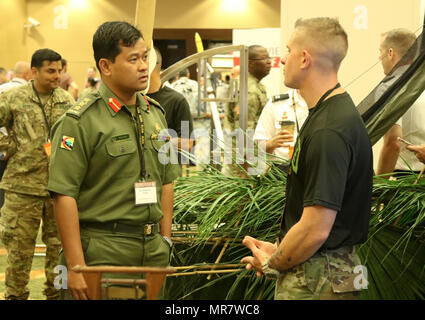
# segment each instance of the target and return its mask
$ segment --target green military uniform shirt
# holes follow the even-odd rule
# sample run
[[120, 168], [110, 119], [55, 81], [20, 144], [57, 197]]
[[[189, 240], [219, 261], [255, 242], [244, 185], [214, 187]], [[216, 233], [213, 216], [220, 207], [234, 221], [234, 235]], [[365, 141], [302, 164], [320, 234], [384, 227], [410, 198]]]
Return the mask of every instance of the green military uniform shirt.
[[[247, 129], [251, 129], [255, 130], [257, 123], [263, 109], [267, 103], [267, 98], [266, 87], [256, 78], [250, 74], [248, 74], [248, 120]], [[225, 125], [226, 129], [235, 130], [233, 129], [239, 128], [239, 116], [235, 112], [235, 106], [239, 104], [239, 101], [235, 101], [234, 103], [228, 103], [228, 109], [226, 113]]]
[[134, 184], [141, 180], [141, 162], [138, 144], [138, 138], [142, 127], [136, 122], [137, 114], [132, 117], [130, 109], [135, 113], [136, 107], [131, 108], [123, 105], [120, 110], [115, 110], [110, 103], [111, 99], [119, 100], [103, 83], [98, 91], [87, 96], [64, 115], [53, 127], [52, 153], [48, 191], [76, 198], [80, 221], [89, 222], [116, 222], [141, 224], [158, 222], [163, 216], [160, 204], [162, 185], [172, 183], [179, 175], [180, 166], [167, 163], [163, 165], [158, 158], [162, 154], [167, 126], [162, 108], [153, 100], [145, 100], [141, 94], [137, 94], [137, 103], [140, 107], [144, 124], [144, 133], [145, 141], [142, 152], [146, 171], [146, 181], [155, 181], [158, 201], [154, 204], [136, 206]]
[[8, 130], [11, 140], [11, 144], [16, 145], [16, 149], [12, 153], [10, 148], [8, 149], [10, 156], [9, 161], [1, 182], [0, 188], [17, 193], [39, 196], [49, 196], [48, 192], [46, 188], [48, 180], [48, 157], [44, 150], [43, 145], [47, 143], [49, 136], [48, 127], [52, 127], [55, 122], [69, 109], [74, 102], [74, 100], [70, 94], [61, 88], [54, 89], [52, 94], [43, 104], [48, 123], [47, 127], [39, 101], [30, 82], [30, 83], [10, 90], [2, 94], [0, 98], [0, 126], [5, 126]]

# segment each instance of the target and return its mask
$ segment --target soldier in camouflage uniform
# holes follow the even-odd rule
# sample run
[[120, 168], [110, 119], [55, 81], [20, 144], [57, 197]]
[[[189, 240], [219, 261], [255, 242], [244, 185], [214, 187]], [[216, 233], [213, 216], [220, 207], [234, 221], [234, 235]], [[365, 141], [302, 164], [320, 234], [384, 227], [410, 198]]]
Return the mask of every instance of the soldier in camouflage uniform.
[[[248, 117], [247, 132], [251, 129], [253, 134], [259, 118], [263, 109], [267, 103], [267, 95], [266, 88], [260, 81], [271, 72], [271, 59], [267, 51], [264, 47], [257, 45], [249, 46], [248, 53], [249, 57], [248, 66], [249, 75], [248, 76]], [[224, 127], [227, 135], [228, 135], [235, 130], [239, 129], [239, 102], [237, 101], [228, 104], [225, 116]], [[232, 163], [223, 165], [223, 173], [228, 174], [243, 175], [236, 164]], [[235, 139], [232, 139], [232, 150], [236, 150], [236, 144]], [[244, 141], [248, 138], [244, 137]]]
[[53, 285], [55, 274], [53, 270], [58, 263], [59, 252], [61, 247], [51, 201], [47, 189], [50, 148], [49, 139], [50, 129], [56, 121], [74, 102], [70, 94], [59, 87], [61, 67], [61, 55], [49, 49], [36, 50], [32, 57], [31, 68], [34, 80], [25, 85], [11, 90], [1, 96], [0, 101], [0, 126], [5, 126], [11, 134], [17, 147], [15, 153], [9, 149], [10, 156], [8, 164], [0, 186], [5, 190], [5, 202], [3, 207], [0, 228], [1, 238], [8, 252], [5, 284], [6, 288], [5, 299], [27, 299], [29, 295], [27, 285], [31, 268], [37, 234], [42, 220], [42, 239], [47, 247], [45, 265], [46, 280], [44, 294], [49, 299], [54, 299], [58, 297], [58, 292]]
[[309, 109], [309, 114], [298, 136], [288, 174], [286, 189], [286, 201], [280, 227], [281, 231], [278, 243], [265, 242], [246, 236], [242, 243], [252, 251], [253, 255], [242, 259], [249, 269], [254, 268], [258, 274], [277, 279], [275, 299], [356, 299], [361, 289], [367, 288], [366, 272], [356, 252], [356, 245], [367, 240], [371, 203], [373, 172], [373, 161], [371, 144], [365, 126], [348, 93], [339, 85], [337, 72], [348, 48], [347, 36], [337, 20], [332, 18], [297, 19], [294, 32], [287, 45], [289, 53], [281, 60], [284, 67], [285, 85], [299, 90]]

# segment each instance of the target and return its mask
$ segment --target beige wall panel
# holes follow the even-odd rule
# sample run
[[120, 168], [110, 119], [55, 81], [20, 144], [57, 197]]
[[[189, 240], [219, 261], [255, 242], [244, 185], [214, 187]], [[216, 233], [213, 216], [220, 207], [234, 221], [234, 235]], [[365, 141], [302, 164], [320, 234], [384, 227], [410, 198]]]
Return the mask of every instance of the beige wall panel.
[[26, 46], [26, 35], [27, 30], [23, 27], [26, 22], [26, 0], [0, 0], [0, 66], [8, 69], [12, 69], [18, 60], [30, 61], [30, 57], [27, 55]]
[[135, 14], [136, 2], [132, 0], [91, 0], [87, 1], [80, 7], [76, 6], [72, 6], [70, 1], [60, 0], [28, 0], [28, 14], [40, 22], [40, 26], [36, 28], [28, 37], [28, 52], [30, 56], [36, 49], [46, 47], [53, 49], [60, 53], [68, 62], [68, 71], [79, 86], [80, 90], [83, 88], [87, 68], [95, 65], [92, 47], [92, 38], [94, 33], [99, 25], [106, 21], [117, 20], [123, 20], [134, 24], [135, 18]]
[[[281, 0], [282, 53], [286, 53], [286, 45], [296, 20], [301, 17], [327, 16], [338, 17], [342, 25], [348, 34], [349, 46], [348, 54], [342, 64], [339, 75], [341, 84], [348, 90], [357, 105], [379, 82], [384, 76], [382, 68], [378, 59], [380, 34], [391, 29], [401, 27], [409, 29], [418, 35], [422, 31], [423, 15], [421, 10], [424, 0], [362, 0], [324, 0], [320, 1], [306, 0]], [[376, 167], [382, 142], [378, 142], [374, 148], [374, 162]], [[285, 91], [282, 75], [282, 90]]]
[[[194, 0], [159, 0], [157, 3], [155, 24], [155, 28], [204, 28], [208, 29], [213, 28], [229, 29], [238, 28], [272, 28], [280, 26], [280, 0]], [[238, 3], [242, 4], [237, 9], [231, 10], [231, 5], [235, 6]]]
[[150, 50], [152, 38], [155, 16], [156, 0], [137, 0], [135, 22], [140, 28], [142, 32], [145, 42]]

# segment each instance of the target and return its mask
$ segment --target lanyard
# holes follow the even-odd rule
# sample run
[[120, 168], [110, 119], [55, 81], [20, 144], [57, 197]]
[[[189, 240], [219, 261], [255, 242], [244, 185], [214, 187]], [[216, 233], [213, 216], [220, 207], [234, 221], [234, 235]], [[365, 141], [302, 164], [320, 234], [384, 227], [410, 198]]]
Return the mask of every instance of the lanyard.
[[292, 94], [292, 104], [294, 111], [295, 118], [296, 122], [297, 129], [297, 133], [298, 135], [300, 131], [299, 124], [297, 114], [296, 108], [295, 95], [295, 91], [293, 91]]
[[340, 83], [337, 83], [334, 87], [325, 92], [314, 107], [312, 111], [309, 114], [299, 133], [297, 139], [297, 143], [301, 136], [301, 133], [307, 125], [312, 117], [314, 113], [316, 113], [323, 101], [335, 90], [340, 87]]
[[48, 130], [47, 135], [49, 141], [50, 139], [50, 127], [45, 110], [41, 100], [39, 94], [34, 85], [34, 82], [32, 82], [32, 87], [36, 96], [37, 96], [39, 104], [39, 106], [41, 109], [43, 115], [47, 130]]
[[139, 158], [141, 170], [140, 174], [141, 174], [143, 180], [145, 179], [146, 175], [146, 171], [144, 155], [143, 148], [144, 150], [145, 140], [145, 131], [144, 122], [139, 104], [136, 104], [136, 109], [137, 117], [134, 117], [133, 115], [127, 107], [126, 110], [128, 110], [128, 114], [132, 117], [136, 132]]

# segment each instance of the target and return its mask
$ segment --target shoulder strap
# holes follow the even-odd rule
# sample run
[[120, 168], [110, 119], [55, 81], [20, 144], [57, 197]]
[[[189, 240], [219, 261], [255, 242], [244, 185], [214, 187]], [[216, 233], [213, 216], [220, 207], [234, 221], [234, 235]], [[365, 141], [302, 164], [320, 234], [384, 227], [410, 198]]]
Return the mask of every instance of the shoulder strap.
[[97, 92], [88, 95], [72, 107], [66, 112], [66, 115], [69, 116], [73, 117], [77, 119], [81, 118], [82, 114], [92, 105], [95, 104], [93, 103], [102, 97]]

